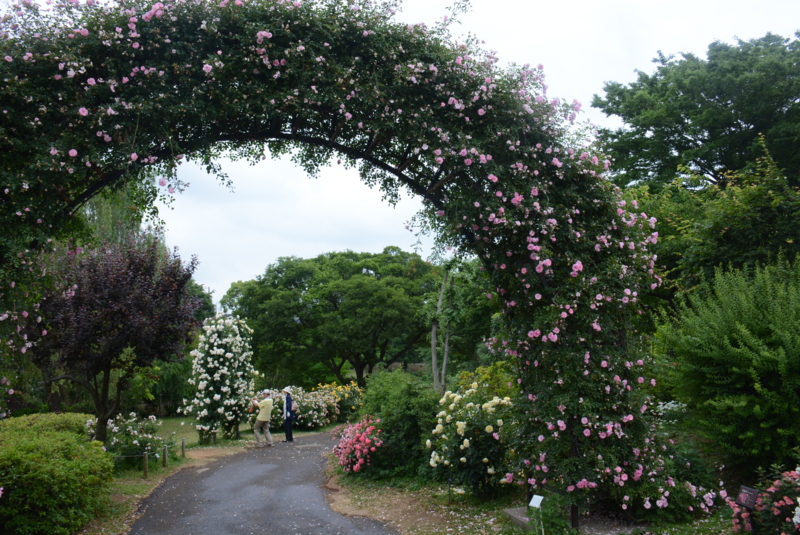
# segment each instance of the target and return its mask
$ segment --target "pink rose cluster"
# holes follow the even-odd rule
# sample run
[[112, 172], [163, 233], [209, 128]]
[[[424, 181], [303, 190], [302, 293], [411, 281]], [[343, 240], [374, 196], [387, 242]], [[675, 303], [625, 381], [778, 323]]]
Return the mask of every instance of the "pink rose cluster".
[[338, 426], [331, 433], [334, 437], [339, 439], [339, 444], [333, 448], [333, 452], [345, 472], [359, 472], [370, 465], [371, 454], [384, 443], [377, 436], [382, 432], [373, 425], [381, 421], [367, 416], [357, 423]]

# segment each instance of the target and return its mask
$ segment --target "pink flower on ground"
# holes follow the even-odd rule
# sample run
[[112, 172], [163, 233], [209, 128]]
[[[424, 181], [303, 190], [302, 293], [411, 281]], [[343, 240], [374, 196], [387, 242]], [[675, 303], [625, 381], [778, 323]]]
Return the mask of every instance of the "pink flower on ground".
[[486, 113], [484, 109], [479, 109], [477, 112], [479, 116], [483, 116]]
[[138, 157], [137, 153], [133, 152], [135, 153], [131, 153], [130, 158], [132, 161], [136, 161], [138, 158]]
[[212, 70], [212, 66], [208, 64], [204, 64], [204, 65], [202, 68], [203, 71], [207, 73], [210, 73]]
[[69, 156], [74, 157], [76, 157], [78, 155], [77, 150], [73, 149], [72, 148], [69, 152]]
[[87, 109], [83, 107], [82, 106], [79, 110], [79, 114], [82, 116], [87, 116], [89, 113]]

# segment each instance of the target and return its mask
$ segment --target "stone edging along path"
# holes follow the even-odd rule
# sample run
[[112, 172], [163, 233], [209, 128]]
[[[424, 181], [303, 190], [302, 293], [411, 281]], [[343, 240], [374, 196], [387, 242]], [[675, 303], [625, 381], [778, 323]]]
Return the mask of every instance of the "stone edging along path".
[[276, 442], [274, 447], [258, 448], [226, 457], [202, 466], [185, 469], [168, 478], [141, 503], [138, 511], [141, 515], [132, 526], [130, 535], [295, 535], [399, 535], [398, 531], [372, 519], [347, 516], [332, 511], [326, 500], [324, 468], [327, 462], [323, 455], [331, 449], [333, 444], [327, 432], [297, 437], [293, 444]]

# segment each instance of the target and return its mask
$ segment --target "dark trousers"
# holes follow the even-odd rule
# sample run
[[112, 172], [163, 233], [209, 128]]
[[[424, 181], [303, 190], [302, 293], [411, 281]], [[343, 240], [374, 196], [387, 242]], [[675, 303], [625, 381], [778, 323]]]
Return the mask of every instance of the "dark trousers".
[[292, 419], [290, 418], [285, 418], [284, 423], [284, 428], [286, 440], [288, 442], [293, 442], [292, 427]]

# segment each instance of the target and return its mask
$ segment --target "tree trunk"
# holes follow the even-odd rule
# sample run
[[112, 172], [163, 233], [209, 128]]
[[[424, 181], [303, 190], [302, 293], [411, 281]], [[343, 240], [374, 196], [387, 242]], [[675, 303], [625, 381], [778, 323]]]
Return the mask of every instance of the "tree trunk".
[[354, 370], [356, 373], [356, 381], [358, 386], [362, 388], [366, 387], [365, 380], [365, 373], [366, 364], [360, 363], [357, 365], [353, 364]]
[[441, 372], [441, 387], [440, 394], [443, 395], [446, 390], [446, 374], [449, 355], [449, 351], [450, 347], [449, 343], [451, 330], [449, 324], [446, 329], [445, 338], [445, 344], [443, 360]]
[[[440, 394], [443, 395], [446, 390], [446, 375], [450, 346], [449, 342], [450, 340], [451, 328], [450, 321], [446, 326], [444, 354], [441, 372], [441, 387]], [[452, 310], [453, 295], [454, 277], [450, 277], [450, 292], [448, 298], [448, 309]]]
[[436, 309], [436, 314], [432, 322], [431, 335], [431, 349], [432, 369], [434, 384], [434, 388], [437, 392], [442, 393], [442, 381], [440, 381], [439, 370], [437, 356], [437, 334], [439, 319], [438, 319], [441, 312], [443, 298], [448, 278], [449, 271], [445, 270]]

